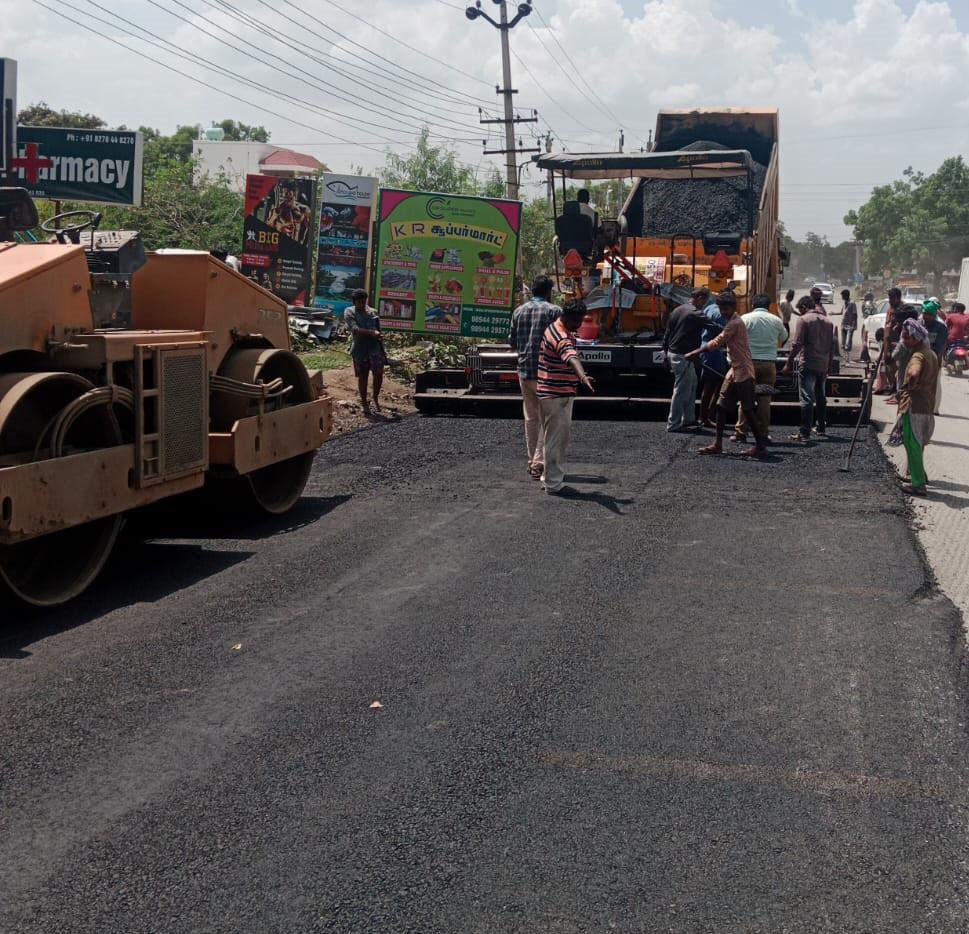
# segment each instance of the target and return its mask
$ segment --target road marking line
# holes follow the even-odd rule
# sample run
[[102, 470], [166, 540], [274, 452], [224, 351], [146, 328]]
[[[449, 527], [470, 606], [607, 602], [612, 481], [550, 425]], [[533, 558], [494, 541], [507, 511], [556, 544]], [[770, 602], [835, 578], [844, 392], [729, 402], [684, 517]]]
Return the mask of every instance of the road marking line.
[[824, 794], [839, 794], [866, 799], [889, 799], [931, 801], [962, 807], [969, 806], [969, 798], [957, 789], [915, 780], [890, 778], [862, 774], [799, 770], [786, 770], [754, 765], [707, 762], [701, 760], [612, 755], [594, 753], [549, 751], [540, 755], [540, 760], [547, 765], [583, 771], [596, 771], [638, 776], [788, 787], [794, 791]]

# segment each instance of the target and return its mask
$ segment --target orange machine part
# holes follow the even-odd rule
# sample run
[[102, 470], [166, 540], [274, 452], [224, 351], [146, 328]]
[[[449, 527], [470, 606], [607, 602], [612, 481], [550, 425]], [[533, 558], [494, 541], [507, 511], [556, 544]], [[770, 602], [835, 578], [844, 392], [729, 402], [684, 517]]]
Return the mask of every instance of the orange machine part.
[[88, 295], [90, 278], [83, 250], [80, 246], [53, 244], [3, 244], [0, 253], [0, 354], [20, 350], [30, 350], [46, 353], [48, 340], [62, 341], [74, 333], [91, 330], [93, 324]]
[[133, 285], [133, 328], [138, 329], [181, 329], [212, 332], [210, 367], [217, 371], [225, 355], [235, 342], [246, 339], [254, 343], [289, 349], [288, 313], [286, 303], [206, 252], [178, 251], [149, 254], [147, 264], [135, 274]]

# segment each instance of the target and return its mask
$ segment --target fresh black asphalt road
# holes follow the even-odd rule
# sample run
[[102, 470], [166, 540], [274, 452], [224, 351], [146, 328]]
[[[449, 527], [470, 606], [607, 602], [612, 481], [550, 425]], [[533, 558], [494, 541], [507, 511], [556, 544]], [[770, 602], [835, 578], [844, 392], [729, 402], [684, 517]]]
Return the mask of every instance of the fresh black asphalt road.
[[136, 520], [103, 580], [71, 608], [33, 619], [5, 617], [0, 635], [0, 931], [77, 934], [189, 932], [966, 931], [969, 927], [969, 745], [960, 620], [926, 575], [899, 496], [874, 441], [864, 439], [851, 474], [838, 473], [848, 431], [807, 449], [779, 444], [769, 464], [695, 457], [696, 438], [666, 435], [661, 424], [618, 420], [575, 424], [571, 499], [545, 498], [524, 471], [519, 421], [413, 418], [328, 442], [319, 457], [305, 501], [287, 520], [249, 524], [208, 514], [197, 504], [156, 510]]

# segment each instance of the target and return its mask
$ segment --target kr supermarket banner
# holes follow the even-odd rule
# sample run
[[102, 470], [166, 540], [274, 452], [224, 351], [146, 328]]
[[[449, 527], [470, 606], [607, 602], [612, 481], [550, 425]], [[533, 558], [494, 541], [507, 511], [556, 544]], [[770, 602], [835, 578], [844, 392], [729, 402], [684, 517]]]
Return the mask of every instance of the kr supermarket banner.
[[351, 304], [350, 297], [354, 289], [364, 287], [369, 260], [371, 218], [377, 187], [376, 178], [325, 173], [321, 179], [321, 199], [316, 281], [314, 305], [340, 315]]
[[241, 261], [243, 273], [291, 305], [306, 305], [311, 275], [311, 242], [315, 197], [315, 180], [307, 178], [280, 178], [249, 174], [246, 179], [244, 238]]
[[375, 292], [383, 328], [416, 332], [447, 333], [486, 338], [507, 338], [512, 308], [522, 204], [516, 201], [384, 189], [380, 193]]

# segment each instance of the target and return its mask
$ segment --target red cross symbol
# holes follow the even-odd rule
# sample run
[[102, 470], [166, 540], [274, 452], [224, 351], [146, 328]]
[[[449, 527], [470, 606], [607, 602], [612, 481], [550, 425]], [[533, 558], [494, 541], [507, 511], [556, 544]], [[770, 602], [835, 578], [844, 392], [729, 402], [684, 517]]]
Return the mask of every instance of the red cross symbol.
[[39, 156], [38, 143], [25, 143], [26, 156], [12, 159], [11, 164], [14, 169], [25, 169], [27, 182], [32, 184], [38, 182], [38, 169], [50, 169], [53, 164], [51, 159]]

